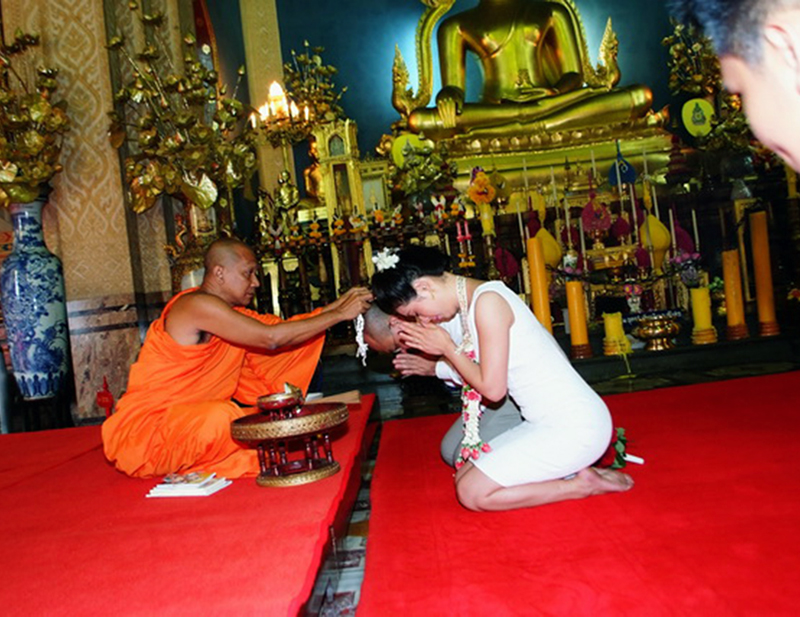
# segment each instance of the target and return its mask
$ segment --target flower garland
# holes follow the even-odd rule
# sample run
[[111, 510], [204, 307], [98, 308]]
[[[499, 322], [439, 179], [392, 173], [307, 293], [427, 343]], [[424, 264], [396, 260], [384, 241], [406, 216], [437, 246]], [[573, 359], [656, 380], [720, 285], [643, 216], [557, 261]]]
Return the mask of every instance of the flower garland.
[[[462, 410], [463, 436], [461, 444], [461, 449], [455, 464], [457, 470], [467, 461], [478, 459], [481, 453], [491, 451], [490, 445], [481, 439], [479, 431], [479, 422], [483, 411], [481, 394], [465, 382], [462, 388]], [[465, 277], [456, 276], [456, 288], [459, 305], [461, 322], [463, 333], [463, 339], [457, 350], [474, 362], [477, 362], [475, 349], [473, 344], [468, 325], [468, 308]]]
[[356, 335], [355, 339], [357, 345], [356, 358], [361, 360], [363, 366], [366, 366], [368, 347], [364, 339], [364, 333], [365, 321], [362, 313], [355, 318], [354, 323]]

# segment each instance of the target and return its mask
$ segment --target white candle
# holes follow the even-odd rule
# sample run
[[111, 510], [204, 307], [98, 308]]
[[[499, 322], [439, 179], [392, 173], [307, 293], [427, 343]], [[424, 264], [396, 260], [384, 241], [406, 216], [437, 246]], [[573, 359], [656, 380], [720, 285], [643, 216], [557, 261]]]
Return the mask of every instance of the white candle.
[[629, 184], [630, 191], [631, 203], [632, 217], [634, 228], [634, 241], [638, 244], [639, 239], [638, 220], [636, 203], [634, 190], [634, 186]]
[[693, 231], [695, 246], [695, 251], [698, 252], [700, 251], [700, 246], [698, 229], [695, 209], [692, 209], [692, 217]]
[[567, 244], [568, 248], [571, 249], [573, 248], [571, 231], [570, 222], [570, 214], [568, 201], [565, 195], [563, 205], [564, 203], [565, 220], [565, 224]]
[[[580, 242], [581, 254], [584, 255], [586, 251], [585, 245], [584, 230], [582, 219], [581, 215], [578, 220], [579, 222], [579, 228]], [[584, 259], [585, 262], [585, 256]]]
[[650, 185], [652, 196], [653, 205], [656, 217], [656, 218], [660, 220], [659, 206], [658, 203], [657, 192], [654, 184], [652, 182]]
[[676, 253], [676, 239], [674, 221], [673, 212], [671, 207], [668, 212], [669, 214], [669, 218], [671, 238], [671, 243], [673, 255]]
[[[526, 159], [523, 157], [523, 177], [525, 190], [524, 191], [524, 200], [526, 213], [528, 210], [529, 188], [527, 174], [527, 170]], [[517, 207], [518, 223], [521, 240], [524, 242], [524, 227], [519, 202], [517, 200]], [[523, 244], [523, 249], [526, 247]]]
[[[552, 198], [554, 203], [552, 204], [556, 214], [556, 225], [555, 223], [556, 237], [559, 239], [560, 235], [559, 229], [561, 220], [560, 209], [558, 205], [557, 189], [555, 181], [554, 170], [553, 166], [550, 167], [551, 177], [551, 183], [553, 195]], [[543, 224], [545, 222], [539, 221]]]

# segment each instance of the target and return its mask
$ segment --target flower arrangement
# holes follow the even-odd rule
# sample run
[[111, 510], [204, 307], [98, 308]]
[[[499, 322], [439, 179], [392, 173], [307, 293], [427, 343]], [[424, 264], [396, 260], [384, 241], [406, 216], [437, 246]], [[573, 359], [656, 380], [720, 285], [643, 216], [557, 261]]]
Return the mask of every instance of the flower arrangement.
[[421, 198], [423, 194], [430, 191], [441, 192], [450, 185], [457, 173], [457, 168], [456, 164], [448, 160], [448, 151], [446, 146], [443, 142], [435, 143], [424, 139], [420, 144], [416, 145], [409, 140], [402, 148], [403, 160], [402, 165], [390, 164], [390, 171], [393, 185], [408, 196]]
[[469, 186], [467, 190], [467, 195], [474, 204], [479, 206], [491, 204], [496, 194], [496, 190], [489, 177], [481, 167], [475, 167], [472, 172], [472, 178]]
[[693, 25], [682, 24], [672, 20], [673, 28], [673, 33], [662, 40], [662, 45], [668, 48], [669, 55], [668, 66], [670, 72], [668, 86], [673, 94], [684, 92], [700, 96], [715, 95], [721, 90], [722, 84], [720, 65], [709, 38], [705, 36]]
[[700, 255], [697, 253], [691, 253], [681, 250], [679, 250], [677, 255], [673, 256], [669, 261], [669, 270], [674, 273], [678, 274], [682, 282], [688, 287], [700, 287], [703, 276], [700, 261]]
[[295, 50], [291, 50], [292, 62], [284, 64], [284, 79], [288, 93], [300, 109], [308, 107], [310, 114], [320, 122], [330, 122], [344, 117], [344, 112], [340, 104], [341, 99], [348, 89], [344, 86], [338, 93], [332, 77], [339, 72], [334, 66], [324, 64], [321, 56], [324, 47], [311, 47], [308, 41], [304, 41], [304, 51], [298, 55]]
[[[230, 96], [225, 85], [219, 85], [217, 72], [207, 67], [198, 56], [196, 38], [190, 34], [184, 37], [184, 71], [180, 73], [170, 68], [155, 45], [149, 43], [135, 55], [126, 49], [124, 36], [111, 37], [107, 47], [122, 57], [129, 67], [131, 76], [115, 95], [116, 110], [110, 113], [111, 123], [109, 132], [112, 145], [120, 147], [127, 142], [132, 152], [125, 160], [125, 175], [131, 189], [133, 210], [139, 214], [152, 207], [161, 194], [174, 195], [205, 209], [218, 202], [222, 207], [230, 207], [233, 189], [243, 186], [256, 169], [256, 133], [247, 122], [248, 112], [236, 96], [245, 68], [239, 68], [237, 84]], [[164, 22], [162, 13], [140, 13], [140, 19], [146, 27], [158, 28]], [[129, 2], [131, 11], [141, 11], [136, 2]]]
[[0, 46], [0, 204], [5, 205], [11, 202], [26, 203], [33, 201], [39, 194], [41, 187], [63, 168], [58, 162], [62, 148], [64, 134], [70, 129], [64, 101], [53, 102], [53, 94], [57, 87], [57, 69], [40, 67], [36, 71], [35, 86], [31, 85], [23, 75], [25, 71], [14, 63], [23, 57], [31, 48], [39, 45], [39, 36], [17, 30], [12, 44]]

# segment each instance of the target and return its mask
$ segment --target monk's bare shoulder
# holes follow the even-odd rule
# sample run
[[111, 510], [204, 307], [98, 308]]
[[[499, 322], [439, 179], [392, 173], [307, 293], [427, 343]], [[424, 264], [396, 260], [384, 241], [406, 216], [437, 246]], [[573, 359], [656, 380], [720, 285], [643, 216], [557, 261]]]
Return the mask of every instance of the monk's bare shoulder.
[[198, 290], [178, 298], [171, 307], [165, 318], [165, 329], [172, 339], [180, 345], [193, 345], [207, 342], [211, 335], [204, 326], [210, 316], [231, 310], [229, 306], [218, 297]]

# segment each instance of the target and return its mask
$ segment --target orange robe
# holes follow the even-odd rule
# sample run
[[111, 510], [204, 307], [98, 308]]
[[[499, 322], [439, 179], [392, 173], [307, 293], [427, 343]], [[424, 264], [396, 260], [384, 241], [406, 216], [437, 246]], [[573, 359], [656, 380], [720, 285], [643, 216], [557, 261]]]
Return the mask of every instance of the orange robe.
[[[152, 323], [136, 363], [131, 368], [127, 391], [119, 400], [115, 412], [101, 427], [106, 457], [121, 471], [135, 477], [159, 476], [174, 472], [211, 471], [228, 478], [256, 475], [259, 470], [256, 451], [230, 438], [230, 422], [255, 410], [237, 405], [232, 399], [247, 405], [254, 405], [258, 396], [283, 391], [286, 381], [306, 392], [317, 365], [324, 342], [324, 334], [320, 334], [303, 344], [274, 351], [241, 347], [214, 336], [208, 343], [185, 346], [177, 344], [165, 330], [165, 317], [177, 296], [168, 303], [159, 319]], [[261, 315], [243, 307], [234, 309], [267, 324], [279, 323], [281, 318], [271, 315]]]

